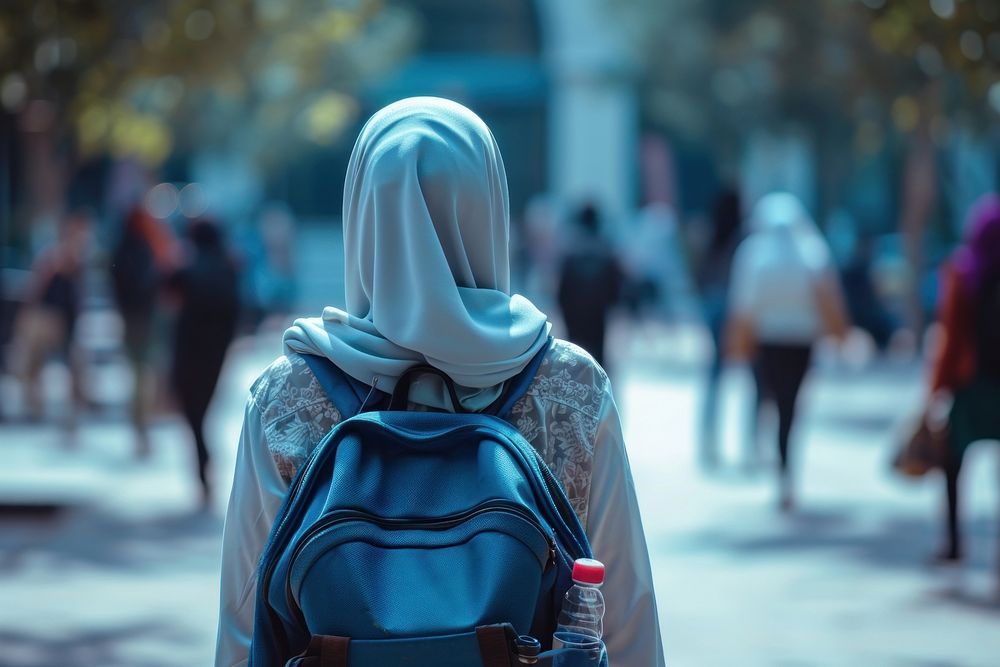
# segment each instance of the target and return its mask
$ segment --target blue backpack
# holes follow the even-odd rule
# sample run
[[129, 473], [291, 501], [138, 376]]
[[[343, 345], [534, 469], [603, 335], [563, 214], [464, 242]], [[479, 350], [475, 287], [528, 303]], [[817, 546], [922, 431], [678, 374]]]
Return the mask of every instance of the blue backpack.
[[391, 396], [348, 377], [324, 358], [302, 355], [336, 407], [346, 416], [317, 446], [294, 478], [260, 561], [250, 665], [254, 667], [379, 667], [398, 665], [449, 667], [505, 667], [547, 659], [556, 620], [576, 558], [592, 556], [587, 538], [560, 485], [531, 444], [508, 421], [513, 405], [527, 390], [546, 351], [547, 345], [489, 408], [480, 413], [407, 412], [410, 386], [417, 375], [433, 373], [445, 380], [453, 405], [461, 408], [452, 381], [431, 366], [417, 366], [404, 373]]

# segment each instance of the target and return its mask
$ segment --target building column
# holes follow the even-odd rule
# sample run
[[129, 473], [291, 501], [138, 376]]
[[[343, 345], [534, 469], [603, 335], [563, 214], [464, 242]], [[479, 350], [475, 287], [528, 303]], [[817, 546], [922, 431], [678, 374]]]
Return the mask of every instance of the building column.
[[599, 0], [538, 0], [544, 45], [544, 56], [550, 83], [548, 133], [549, 138], [548, 163], [550, 187], [554, 195], [571, 207], [586, 199], [597, 201], [611, 225], [619, 225], [630, 217], [635, 207], [637, 183], [638, 119], [635, 66], [619, 25], [608, 12], [607, 4]]

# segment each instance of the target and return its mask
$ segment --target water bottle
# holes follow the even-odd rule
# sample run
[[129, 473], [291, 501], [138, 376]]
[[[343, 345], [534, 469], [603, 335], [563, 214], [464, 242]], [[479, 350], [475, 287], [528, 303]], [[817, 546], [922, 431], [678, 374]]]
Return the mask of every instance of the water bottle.
[[553, 637], [553, 649], [573, 649], [572, 653], [565, 653], [553, 662], [553, 666], [593, 664], [599, 663], [603, 657], [604, 649], [602, 640], [605, 605], [600, 588], [604, 580], [605, 569], [603, 563], [592, 559], [577, 559], [574, 564], [572, 574], [574, 584], [566, 594], [557, 622], [557, 627]]

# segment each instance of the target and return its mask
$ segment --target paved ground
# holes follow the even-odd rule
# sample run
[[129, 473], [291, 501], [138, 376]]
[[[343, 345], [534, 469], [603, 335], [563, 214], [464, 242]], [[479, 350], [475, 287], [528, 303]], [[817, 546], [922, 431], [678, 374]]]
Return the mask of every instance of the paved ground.
[[[938, 480], [915, 484], [895, 480], [885, 468], [896, 414], [915, 402], [919, 389], [913, 372], [872, 373], [859, 378], [828, 375], [811, 383], [804, 400], [804, 428], [798, 433], [799, 510], [789, 518], [778, 516], [768, 475], [744, 474], [734, 465], [710, 477], [694, 473], [692, 414], [696, 408], [696, 379], [677, 377], [665, 381], [649, 370], [624, 382], [630, 450], [653, 556], [663, 633], [673, 665], [823, 666], [827, 665], [946, 666], [1000, 665], [1000, 613], [992, 577], [997, 514], [995, 452], [976, 450], [968, 479], [971, 562], [962, 572], [935, 572], [924, 564], [937, 545]], [[734, 462], [743, 448], [739, 395], [727, 395], [729, 455]], [[746, 384], [747, 378], [730, 377], [730, 384]]]
[[[653, 558], [664, 638], [670, 665], [813, 666], [986, 667], [1000, 664], [1000, 611], [991, 574], [998, 525], [995, 452], [985, 447], [973, 451], [967, 478], [970, 563], [961, 571], [939, 572], [924, 566], [937, 538], [938, 490], [932, 481], [914, 484], [894, 480], [885, 468], [890, 439], [899, 417], [912, 409], [919, 397], [919, 375], [914, 367], [820, 371], [807, 388], [797, 451], [801, 491], [798, 511], [789, 518], [777, 515], [769, 475], [745, 470], [745, 378], [736, 370], [726, 377], [723, 444], [728, 462], [714, 474], [699, 473], [694, 459], [695, 423], [702, 380], [691, 366], [669, 361], [690, 353], [683, 338], [631, 351], [615, 378], [627, 425], [629, 448]], [[4, 514], [0, 530], [0, 665], [12, 667], [187, 667], [210, 664], [215, 631], [219, 537], [224, 500], [211, 515], [197, 512], [186, 435], [178, 421], [168, 418], [156, 425], [152, 461], [132, 463], [128, 430], [116, 419], [89, 419], [82, 424], [75, 445], [67, 445], [57, 428], [0, 424], [0, 446], [6, 462], [0, 474], [0, 496], [58, 500], [69, 509], [39, 507], [29, 516]], [[233, 353], [211, 418], [221, 496], [225, 493], [247, 385], [276, 349], [275, 341], [242, 343]]]

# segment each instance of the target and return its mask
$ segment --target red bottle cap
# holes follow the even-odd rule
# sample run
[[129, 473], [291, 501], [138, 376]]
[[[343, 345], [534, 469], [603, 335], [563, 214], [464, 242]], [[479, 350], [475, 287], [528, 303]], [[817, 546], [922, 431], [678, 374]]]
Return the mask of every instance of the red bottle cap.
[[600, 585], [604, 583], [605, 569], [604, 564], [599, 561], [592, 559], [582, 558], [575, 561], [572, 572], [572, 578], [574, 582], [595, 585]]

